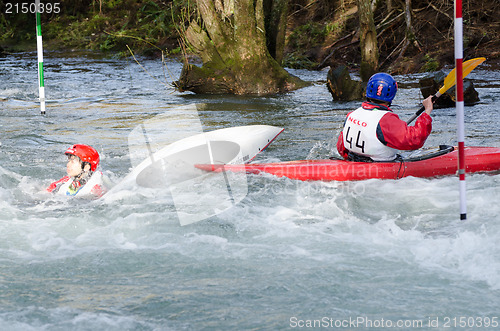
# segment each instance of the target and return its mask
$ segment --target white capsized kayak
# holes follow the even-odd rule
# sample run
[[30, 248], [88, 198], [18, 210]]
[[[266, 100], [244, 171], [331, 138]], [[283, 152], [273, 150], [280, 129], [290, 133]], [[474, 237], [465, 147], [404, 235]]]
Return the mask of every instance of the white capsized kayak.
[[[247, 195], [246, 177], [222, 174], [218, 174], [223, 185], [217, 190], [218, 185], [214, 185], [205, 195], [210, 195], [209, 208], [195, 208], [203, 205], [203, 197], [196, 197], [204, 192], [195, 191], [195, 183], [199, 178], [206, 177], [207, 173], [195, 168], [196, 164], [211, 164], [215, 165], [248, 163], [267, 147], [284, 129], [267, 125], [250, 125], [226, 128], [198, 134], [182, 139], [170, 144], [151, 154], [139, 164], [117, 185], [109, 192], [118, 190], [123, 185], [135, 182], [139, 186], [148, 188], [169, 189], [172, 195], [181, 225], [190, 224], [217, 214], [227, 209], [243, 199]], [[211, 174], [212, 180], [215, 174]]]
[[283, 128], [266, 125], [250, 125], [220, 129], [191, 136], [172, 143], [151, 155], [134, 168], [126, 178], [135, 180], [139, 186], [155, 188], [188, 179], [190, 173], [199, 175], [194, 165], [202, 163], [219, 164], [231, 164], [248, 163], [262, 151], [282, 132]]

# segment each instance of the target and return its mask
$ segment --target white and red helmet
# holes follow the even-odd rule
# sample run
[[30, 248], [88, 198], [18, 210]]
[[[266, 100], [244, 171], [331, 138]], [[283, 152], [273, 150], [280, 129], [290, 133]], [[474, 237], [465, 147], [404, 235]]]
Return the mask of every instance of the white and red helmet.
[[91, 167], [91, 171], [95, 171], [98, 165], [100, 160], [98, 152], [92, 147], [87, 145], [79, 144], [75, 144], [66, 150], [65, 155], [74, 155], [80, 158], [81, 161], [89, 163]]

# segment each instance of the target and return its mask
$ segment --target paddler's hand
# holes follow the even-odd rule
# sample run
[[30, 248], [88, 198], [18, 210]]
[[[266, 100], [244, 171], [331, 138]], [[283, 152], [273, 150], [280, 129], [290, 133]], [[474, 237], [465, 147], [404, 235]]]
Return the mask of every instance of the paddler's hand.
[[433, 96], [431, 95], [422, 101], [422, 103], [425, 109], [425, 112], [429, 115], [430, 115], [433, 109], [433, 102], [432, 98]]

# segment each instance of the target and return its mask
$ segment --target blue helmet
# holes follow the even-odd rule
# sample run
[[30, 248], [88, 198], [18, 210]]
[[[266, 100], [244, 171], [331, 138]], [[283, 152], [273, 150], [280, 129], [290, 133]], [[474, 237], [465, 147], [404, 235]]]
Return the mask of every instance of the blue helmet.
[[377, 73], [372, 76], [369, 80], [367, 84], [366, 93], [366, 98], [371, 99], [387, 102], [390, 104], [395, 96], [397, 91], [397, 83], [392, 76], [386, 73]]

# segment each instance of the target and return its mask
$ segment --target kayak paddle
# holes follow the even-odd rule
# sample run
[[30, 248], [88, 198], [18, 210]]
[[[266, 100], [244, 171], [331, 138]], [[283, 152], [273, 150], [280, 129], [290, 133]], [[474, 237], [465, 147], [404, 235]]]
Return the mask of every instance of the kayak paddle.
[[[443, 94], [449, 89], [456, 84], [456, 67], [445, 77], [444, 84], [439, 90], [432, 98], [433, 103]], [[481, 58], [477, 58], [469, 60], [463, 63], [462, 67], [463, 73], [463, 79], [475, 68], [480, 64], [486, 60], [486, 58], [482, 57]], [[424, 105], [405, 123], [409, 124], [416, 118], [425, 111]]]

